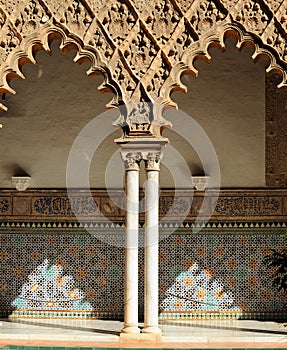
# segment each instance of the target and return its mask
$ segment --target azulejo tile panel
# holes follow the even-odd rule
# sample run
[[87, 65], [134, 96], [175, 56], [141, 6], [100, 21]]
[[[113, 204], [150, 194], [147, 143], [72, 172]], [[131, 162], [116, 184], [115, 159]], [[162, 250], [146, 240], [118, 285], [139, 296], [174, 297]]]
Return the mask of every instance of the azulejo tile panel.
[[273, 290], [270, 273], [263, 264], [262, 259], [272, 248], [279, 249], [285, 245], [284, 240], [280, 234], [284, 230], [277, 229], [215, 228], [203, 230], [198, 234], [187, 234], [184, 229], [180, 229], [181, 233], [171, 236], [161, 244], [160, 262], [161, 276], [160, 284], [161, 296], [161, 317], [174, 318], [219, 318], [241, 318], [248, 314], [248, 318], [283, 318], [287, 299], [283, 294], [279, 294]]
[[[0, 227], [0, 311], [2, 316], [42, 317], [119, 318], [123, 317], [124, 241], [124, 226], [111, 227], [95, 226], [88, 231], [83, 227], [69, 227], [69, 224], [58, 227], [46, 225], [4, 225]], [[172, 223], [161, 228], [161, 238], [159, 252], [160, 277], [159, 281], [160, 299], [160, 315], [161, 319], [184, 318], [207, 319], [214, 318], [284, 318], [287, 298], [273, 290], [270, 273], [262, 263], [263, 257], [272, 249], [279, 249], [287, 244], [282, 234], [287, 232], [285, 225], [252, 225], [252, 227], [239, 224], [229, 226], [223, 224], [204, 227], [199, 233], [194, 233], [190, 224], [175, 228]], [[140, 247], [139, 262], [140, 313], [143, 313], [144, 267], [144, 253]], [[145, 235], [141, 231], [141, 244]]]

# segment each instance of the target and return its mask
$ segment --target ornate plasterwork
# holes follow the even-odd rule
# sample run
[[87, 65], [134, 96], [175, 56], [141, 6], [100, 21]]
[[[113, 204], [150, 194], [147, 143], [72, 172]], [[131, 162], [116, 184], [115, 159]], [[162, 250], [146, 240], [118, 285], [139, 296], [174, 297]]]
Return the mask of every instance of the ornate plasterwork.
[[[145, 169], [148, 171], [152, 170], [159, 171], [160, 169], [160, 162], [162, 158], [163, 152], [163, 143], [161, 144], [152, 145], [146, 144], [142, 145], [138, 144], [135, 144], [135, 150], [128, 149], [122, 149], [120, 153], [125, 166], [125, 171], [134, 170], [139, 171], [139, 166], [141, 161], [145, 161]], [[125, 147], [122, 145], [123, 148]]]
[[[17, 0], [0, 0], [0, 93], [10, 92], [15, 93], [8, 83], [15, 76], [24, 78], [20, 67], [26, 62], [36, 63], [35, 52], [42, 49], [48, 52], [50, 43], [54, 38], [60, 38], [63, 51], [76, 48], [77, 54], [74, 61], [78, 62], [89, 60], [92, 64], [87, 73], [92, 74], [99, 71], [105, 76], [105, 83], [99, 88], [113, 90], [114, 98], [109, 106], [118, 106], [142, 102], [152, 102], [164, 106], [175, 106], [170, 96], [173, 90], [186, 90], [180, 80], [181, 74], [188, 72], [197, 75], [194, 63], [197, 59], [211, 60], [207, 50], [213, 45], [224, 47], [225, 36], [231, 35], [237, 38], [239, 49], [246, 44], [254, 46], [254, 61], [263, 55], [268, 57], [270, 62], [266, 72], [275, 71], [281, 75], [281, 79], [278, 83], [279, 87], [287, 85], [286, 69], [287, 65], [287, 1], [267, 0], [156, 0], [147, 3], [141, 0], [110, 0], [106, 1], [78, 0], [64, 0], [59, 2], [54, 0], [31, 0], [27, 1]], [[162, 118], [162, 110], [150, 111], [149, 128], [145, 124], [138, 138], [150, 136], [158, 139], [162, 128], [171, 125]], [[125, 136], [134, 131], [130, 126], [136, 124], [128, 110], [121, 108], [121, 126], [125, 128]]]
[[128, 171], [132, 170], [135, 171], [139, 171], [139, 165], [142, 159], [142, 156], [140, 152], [134, 151], [121, 151], [120, 154], [125, 166], [125, 170]]
[[159, 171], [160, 169], [160, 162], [162, 158], [163, 154], [162, 151], [153, 151], [147, 153], [144, 158], [145, 162], [145, 169], [148, 171]]

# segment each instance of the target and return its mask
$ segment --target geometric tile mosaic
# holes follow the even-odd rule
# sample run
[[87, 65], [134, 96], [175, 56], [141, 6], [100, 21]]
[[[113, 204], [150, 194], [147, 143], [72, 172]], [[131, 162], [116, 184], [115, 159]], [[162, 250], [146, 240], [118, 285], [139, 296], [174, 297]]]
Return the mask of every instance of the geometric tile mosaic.
[[272, 287], [272, 281], [270, 274], [262, 262], [263, 258], [272, 248], [279, 249], [286, 245], [286, 238], [282, 237], [283, 229], [256, 228], [247, 228], [230, 228], [204, 229], [198, 234], [188, 234], [185, 229], [178, 230], [176, 235], [170, 237], [161, 243], [160, 266], [160, 284], [161, 298], [160, 309], [162, 318], [243, 318], [281, 318], [286, 317], [286, 306], [287, 298], [286, 294], [276, 292]]
[[[43, 317], [122, 318], [123, 310], [124, 228], [119, 226], [111, 228], [96, 228], [93, 233], [87, 231], [82, 227], [19, 227], [0, 227], [0, 312], [2, 316]], [[161, 228], [159, 255], [159, 279], [160, 319], [180, 318], [211, 319], [234, 318], [283, 318], [285, 314], [287, 297], [273, 289], [269, 270], [263, 265], [262, 260], [271, 248], [278, 249], [286, 245], [286, 238], [281, 235], [287, 232], [286, 227], [246, 227], [238, 225], [234, 227], [206, 227], [196, 234], [190, 227], [180, 227], [175, 230], [173, 225]], [[140, 248], [139, 265], [139, 314], [143, 314], [144, 265], [143, 248]]]

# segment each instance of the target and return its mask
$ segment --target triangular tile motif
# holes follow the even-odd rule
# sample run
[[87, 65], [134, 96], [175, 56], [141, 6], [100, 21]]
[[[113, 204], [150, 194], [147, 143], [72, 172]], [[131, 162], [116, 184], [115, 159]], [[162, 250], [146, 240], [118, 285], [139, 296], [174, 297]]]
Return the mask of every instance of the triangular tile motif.
[[28, 282], [23, 285], [19, 297], [13, 301], [12, 305], [18, 309], [33, 310], [92, 310], [92, 307], [89, 302], [85, 300], [85, 294], [75, 287], [75, 283], [72, 276], [62, 276], [63, 268], [58, 265], [51, 265], [48, 260], [45, 260], [43, 264], [37, 267], [37, 268], [33, 273], [28, 276]]
[[229, 292], [229, 296], [224, 290], [224, 286], [215, 278], [213, 278], [212, 273], [208, 270], [201, 270], [196, 262], [192, 264], [189, 269], [183, 272], [176, 278], [175, 282], [165, 293], [166, 296], [159, 308], [163, 310], [186, 311], [192, 310], [203, 311], [223, 311], [227, 309], [230, 311], [236, 311], [240, 309], [234, 304], [233, 296]]

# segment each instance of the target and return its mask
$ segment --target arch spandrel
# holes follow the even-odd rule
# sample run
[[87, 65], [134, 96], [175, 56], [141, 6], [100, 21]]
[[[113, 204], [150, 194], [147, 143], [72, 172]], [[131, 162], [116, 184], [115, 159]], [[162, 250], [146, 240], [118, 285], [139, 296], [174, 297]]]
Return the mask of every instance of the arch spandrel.
[[[49, 41], [53, 35], [61, 38], [63, 49], [75, 48], [77, 52], [75, 60], [91, 60], [91, 66], [88, 75], [100, 70], [105, 76], [105, 83], [103, 87], [112, 89], [116, 95], [110, 106], [144, 101], [156, 102], [165, 105], [175, 106], [170, 97], [173, 89], [185, 90], [180, 81], [180, 75], [185, 72], [197, 73], [193, 66], [193, 61], [199, 58], [209, 60], [208, 50], [213, 44], [224, 48], [224, 36], [234, 32], [238, 40], [238, 47], [250, 42], [254, 47], [254, 59], [263, 55], [268, 56], [270, 61], [267, 71], [281, 72], [282, 80], [278, 87], [287, 85], [286, 71], [287, 67], [287, 5], [285, 1], [269, 0], [157, 0], [147, 3], [142, 0], [123, 0], [119, 1], [65, 0], [60, 2], [53, 0], [8, 1], [0, 0], [0, 24], [1, 28], [0, 41], [0, 92], [14, 92], [9, 85], [10, 79], [15, 76], [23, 77], [20, 66], [27, 61], [35, 62], [34, 53], [39, 49], [49, 50]], [[150, 125], [170, 126], [157, 111], [153, 116]], [[120, 117], [122, 127], [129, 119], [129, 115]], [[153, 136], [161, 134], [158, 129]]]

